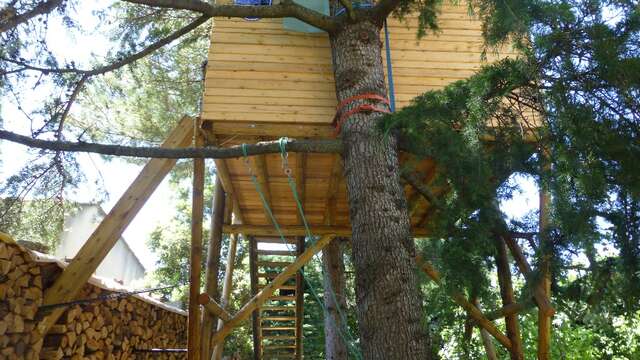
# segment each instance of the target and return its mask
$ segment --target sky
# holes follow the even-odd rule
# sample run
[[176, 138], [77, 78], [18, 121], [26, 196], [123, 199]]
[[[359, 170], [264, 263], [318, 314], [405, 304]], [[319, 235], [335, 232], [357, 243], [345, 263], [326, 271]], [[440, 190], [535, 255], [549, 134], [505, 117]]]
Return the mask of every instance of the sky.
[[[75, 9], [77, 15], [72, 18], [79, 20], [82, 29], [93, 29], [86, 33], [70, 32], [58, 21], [50, 21], [48, 35], [50, 50], [60, 59], [73, 59], [79, 66], [86, 65], [93, 59], [100, 59], [111, 46], [109, 40], [99, 31], [100, 27], [97, 18], [92, 13], [96, 6], [101, 7], [108, 6], [110, 2], [80, 2], [80, 8]], [[107, 161], [95, 154], [80, 154], [78, 158], [81, 168], [87, 180], [77, 191], [69, 196], [70, 200], [81, 202], [90, 202], [94, 200], [99, 189], [95, 182], [101, 183], [108, 196], [108, 200], [101, 204], [104, 210], [108, 213], [143, 167], [118, 158]], [[168, 222], [175, 214], [175, 196], [172, 192], [166, 179], [161, 184], [125, 231], [123, 236], [148, 270], [154, 270], [157, 257], [148, 249], [146, 244], [150, 234], [157, 226]], [[521, 185], [522, 192], [501, 204], [502, 209], [511, 217], [520, 217], [532, 210], [536, 210], [538, 206], [537, 187], [531, 178], [515, 177], [512, 179]], [[0, 183], [20, 169], [30, 158], [24, 146], [0, 141], [0, 152], [3, 156], [3, 160], [0, 164]], [[29, 136], [29, 127], [28, 122], [10, 99], [4, 98], [0, 103], [0, 116], [4, 120], [4, 128]], [[33, 104], [21, 104], [26, 108], [36, 106], [37, 98], [42, 97], [36, 90], [33, 95]]]

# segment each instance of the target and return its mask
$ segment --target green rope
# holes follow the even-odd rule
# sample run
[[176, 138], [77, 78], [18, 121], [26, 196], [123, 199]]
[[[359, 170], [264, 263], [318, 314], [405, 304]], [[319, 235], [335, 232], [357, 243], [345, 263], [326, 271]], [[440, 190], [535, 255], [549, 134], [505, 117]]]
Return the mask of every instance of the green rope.
[[[312, 233], [304, 212], [302, 203], [298, 194], [297, 185], [290, 172], [285, 169], [285, 173], [287, 176], [289, 185], [297, 205], [297, 207], [304, 225], [307, 237], [312, 238]], [[283, 160], [283, 167], [288, 166], [286, 147], [287, 138], [280, 138], [279, 142], [281, 151], [281, 157]], [[341, 319], [343, 325], [346, 329], [352, 341], [355, 341], [348, 327], [347, 319], [341, 306], [336, 306], [337, 312]], [[337, 295], [332, 287], [329, 288], [334, 304], [338, 304]], [[322, 269], [324, 275], [324, 266]]]
[[[245, 143], [241, 146], [246, 166], [249, 168], [251, 180], [258, 193], [264, 208], [279, 235], [280, 239], [285, 246], [291, 251], [294, 251], [287, 242], [279, 224], [276, 219], [267, 201], [259, 183], [249, 164], [248, 155]], [[357, 360], [363, 358], [355, 344], [355, 340], [349, 328], [344, 316], [342, 314], [341, 318], [345, 329], [338, 329], [340, 335], [345, 343], [353, 353]], [[314, 239], [309, 227], [297, 192], [296, 185], [290, 174], [290, 168], [284, 169], [288, 177], [291, 189], [305, 227], [305, 231], [310, 242]], [[302, 275], [304, 280], [318, 304], [326, 311], [328, 311], [326, 306], [314, 289], [312, 285], [304, 274], [303, 268], [297, 271]], [[283, 167], [288, 163], [286, 147], [287, 138], [280, 138], [279, 143], [281, 151], [281, 156], [283, 160]], [[336, 295], [333, 289], [329, 289], [336, 303]], [[342, 311], [338, 305], [338, 312]], [[349, 338], [345, 338], [345, 333]]]

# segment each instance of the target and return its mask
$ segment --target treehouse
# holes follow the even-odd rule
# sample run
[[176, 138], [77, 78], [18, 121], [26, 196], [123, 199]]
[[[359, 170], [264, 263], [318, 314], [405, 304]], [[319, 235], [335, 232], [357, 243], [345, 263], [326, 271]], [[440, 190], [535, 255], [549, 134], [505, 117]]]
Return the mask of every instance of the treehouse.
[[[336, 97], [329, 40], [327, 35], [301, 26], [290, 19], [239, 19], [217, 18], [213, 28], [207, 66], [201, 118], [208, 142], [222, 147], [282, 138], [335, 138]], [[345, 184], [340, 156], [332, 154], [296, 154], [288, 157], [286, 165], [280, 154], [259, 155], [244, 159], [216, 160], [217, 171], [239, 223], [226, 225], [224, 231], [249, 236], [252, 248], [252, 278], [256, 290], [273, 280], [271, 270], [278, 271], [274, 257], [288, 255], [286, 251], [265, 249], [265, 243], [279, 243], [278, 235], [295, 237], [305, 235], [302, 218], [288, 178], [287, 169], [295, 181], [297, 194], [313, 234], [318, 235], [330, 233], [348, 237], [351, 233]], [[483, 65], [481, 23], [470, 17], [466, 6], [444, 6], [439, 18], [440, 32], [417, 40], [417, 17], [409, 17], [403, 22], [390, 18], [382, 36], [384, 61], [389, 99], [397, 109], [406, 106], [415, 96], [470, 76]], [[301, 358], [301, 296], [301, 280], [298, 276], [293, 282], [282, 286], [274, 296], [276, 303], [257, 309], [254, 315], [254, 341], [256, 357], [270, 358], [288, 355]], [[416, 235], [420, 235], [429, 216], [429, 204], [411, 185], [406, 185], [405, 192], [411, 211], [411, 224]], [[435, 163], [424, 160], [417, 169], [426, 174], [426, 183], [434, 177]], [[275, 231], [273, 217], [277, 222], [282, 231]], [[498, 57], [490, 54], [485, 61], [494, 61]], [[269, 310], [283, 310], [289, 305], [290, 312]], [[499, 56], [514, 55], [508, 51]], [[297, 253], [303, 250], [298, 242]]]
[[[313, 153], [289, 153], [282, 147], [282, 153], [216, 160], [217, 180], [222, 186], [216, 188], [207, 269], [205, 293], [199, 295], [202, 251], [204, 159], [194, 159], [193, 206], [188, 345], [190, 359], [208, 358], [212, 351], [219, 359], [225, 337], [248, 318], [253, 317], [254, 359], [302, 358], [303, 276], [299, 270], [335, 236], [348, 238], [352, 234], [340, 155]], [[287, 137], [299, 139], [331, 139], [335, 137], [336, 91], [332, 68], [332, 56], [327, 35], [292, 19], [238, 19], [216, 18], [212, 32], [200, 119], [183, 118], [162, 146], [170, 148], [209, 145], [228, 147]], [[409, 16], [404, 23], [390, 18], [382, 34], [384, 65], [390, 106], [397, 109], [404, 107], [417, 95], [470, 76], [483, 65], [481, 23], [469, 16], [465, 7], [445, 5], [439, 18], [440, 33], [416, 40], [417, 18]], [[151, 160], [113, 209], [88, 240], [61, 276], [46, 292], [43, 304], [53, 304], [73, 300], [80, 290], [80, 278], [92, 273], [146, 200], [174, 165], [175, 159], [156, 159]], [[224, 308], [230, 296], [237, 236], [231, 236], [224, 282], [220, 292], [217, 283], [222, 233], [243, 235], [249, 246], [252, 299], [233, 315]], [[410, 208], [411, 224], [415, 236], [424, 235], [424, 224], [429, 220], [430, 204], [412, 184], [403, 188]], [[465, 308], [474, 321], [508, 349], [512, 342], [466, 298], [454, 295], [454, 300]], [[418, 171], [428, 175], [422, 180], [426, 185], [434, 177], [435, 163], [427, 160], [418, 164]], [[65, 311], [58, 309], [46, 316], [40, 328], [46, 333]], [[544, 295], [536, 293], [536, 304], [548, 315], [553, 311]], [[439, 284], [439, 275], [432, 267], [417, 259], [423, 270]], [[490, 62], [513, 53], [504, 51], [497, 55], [488, 54], [484, 61]], [[310, 241], [309, 233], [320, 236], [318, 241]], [[201, 326], [200, 305], [205, 309]]]
[[[252, 20], [217, 18], [212, 33], [206, 75], [202, 112], [203, 125], [211, 141], [219, 146], [235, 145], [285, 137], [296, 138], [333, 138], [335, 130], [333, 122], [337, 105], [329, 41], [327, 34], [291, 31], [286, 19], [268, 19]], [[482, 39], [480, 22], [471, 18], [465, 6], [445, 6], [439, 18], [441, 33], [416, 40], [417, 18], [411, 16], [404, 22], [390, 18], [386, 31], [388, 42], [383, 39], [388, 95], [398, 109], [408, 104], [415, 96], [470, 76], [481, 66]], [[275, 216], [283, 226], [300, 226], [296, 207], [278, 154], [252, 158], [252, 167], [245, 166], [242, 159], [221, 161], [221, 173], [226, 191], [233, 194], [246, 229], [251, 225], [256, 236], [262, 225], [267, 232], [271, 224], [249, 176], [249, 167], [255, 172]], [[302, 194], [303, 207], [311, 225], [337, 227], [349, 233], [349, 223], [345, 184], [342, 178], [339, 155], [310, 154], [292, 156], [288, 163], [296, 172], [296, 182]], [[413, 205], [412, 224], [417, 227], [425, 222], [428, 204], [407, 185], [406, 192]], [[428, 173], [433, 164], [424, 163], [420, 170]], [[485, 60], [490, 62], [498, 58], [490, 53]], [[505, 51], [501, 56], [514, 55]], [[305, 235], [299, 231], [294, 235]]]

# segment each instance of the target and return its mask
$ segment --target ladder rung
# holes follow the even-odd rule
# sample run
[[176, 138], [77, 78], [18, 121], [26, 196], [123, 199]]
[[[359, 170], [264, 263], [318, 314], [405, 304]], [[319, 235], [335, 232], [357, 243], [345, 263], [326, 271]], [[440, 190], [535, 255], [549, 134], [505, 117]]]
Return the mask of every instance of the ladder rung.
[[284, 241], [279, 237], [267, 237], [263, 238], [255, 238], [256, 243], [262, 243], [281, 244], [297, 244], [296, 239], [290, 238], [285, 238]]
[[264, 312], [265, 311], [291, 311], [295, 312], [296, 311], [296, 307], [292, 306], [265, 306], [260, 308], [260, 311]]
[[266, 349], [295, 349], [296, 345], [264, 345], [263, 348]]
[[266, 316], [260, 318], [260, 321], [295, 321], [297, 317], [293, 316]]
[[295, 301], [297, 297], [293, 296], [273, 296], [268, 298], [269, 300], [278, 301]]
[[274, 279], [280, 274], [278, 273], [258, 273], [257, 276], [259, 278], [263, 278]]
[[[282, 286], [278, 286], [277, 289], [290, 290], [296, 290], [296, 285], [280, 285]], [[261, 289], [265, 287], [267, 285], [263, 284], [259, 284], [257, 285], [258, 289]]]
[[296, 329], [296, 327], [283, 326], [280, 326], [276, 327], [261, 327], [262, 332], [263, 331], [267, 330], [272, 331], [295, 331]]
[[286, 262], [266, 261], [260, 261], [256, 263], [258, 267], [268, 267], [279, 268], [283, 268], [291, 264], [290, 262]]
[[297, 256], [296, 252], [295, 251], [283, 250], [257, 250], [257, 254], [259, 255], [263, 255], [292, 256]]
[[295, 340], [296, 338], [296, 336], [281, 335], [269, 335], [265, 336], [262, 336], [262, 339], [279, 340]]

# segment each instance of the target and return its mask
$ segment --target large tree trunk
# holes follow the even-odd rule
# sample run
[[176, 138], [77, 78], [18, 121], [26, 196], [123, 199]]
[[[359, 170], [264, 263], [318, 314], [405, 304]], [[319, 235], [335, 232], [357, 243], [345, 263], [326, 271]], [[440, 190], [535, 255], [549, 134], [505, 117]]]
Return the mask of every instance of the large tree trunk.
[[[409, 220], [406, 200], [399, 180], [399, 165], [396, 139], [392, 136], [385, 138], [376, 128], [376, 122], [382, 114], [361, 112], [353, 115], [342, 125], [344, 172], [347, 184], [351, 223], [353, 228], [353, 255], [356, 273], [356, 288], [359, 326], [364, 359], [427, 359], [426, 336], [422, 323], [422, 312], [414, 261], [415, 251]], [[356, 23], [347, 23], [331, 36], [337, 97], [341, 101], [359, 94], [372, 93], [387, 96], [381, 54], [380, 25], [364, 19]], [[343, 111], [348, 111], [368, 100], [357, 100], [344, 107]]]
[[348, 359], [347, 346], [343, 332], [345, 325], [340, 314], [346, 314], [345, 283], [343, 254], [341, 240], [343, 239], [336, 238], [324, 248], [322, 254], [324, 275], [324, 296], [325, 308], [324, 312], [325, 320], [325, 358], [328, 360], [344, 360]]

